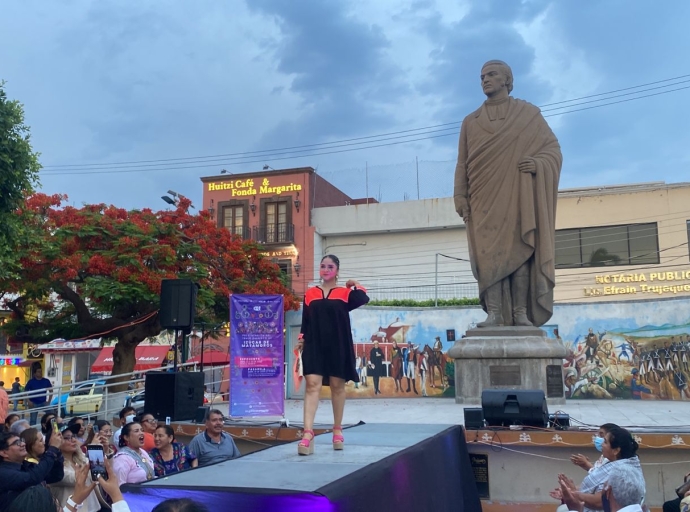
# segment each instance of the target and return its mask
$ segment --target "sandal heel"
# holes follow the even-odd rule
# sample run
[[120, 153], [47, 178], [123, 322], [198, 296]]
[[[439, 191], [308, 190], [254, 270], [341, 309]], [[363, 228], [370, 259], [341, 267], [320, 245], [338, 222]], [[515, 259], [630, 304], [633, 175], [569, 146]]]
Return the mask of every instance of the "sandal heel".
[[[298, 454], [306, 456], [314, 454], [314, 434], [313, 430], [304, 430], [302, 440], [297, 444], [298, 450]], [[311, 438], [303, 437], [310, 434]]]
[[334, 426], [332, 431], [340, 431], [341, 434], [333, 434], [332, 442], [333, 450], [344, 450], [344, 438], [342, 432], [342, 427], [338, 426]]

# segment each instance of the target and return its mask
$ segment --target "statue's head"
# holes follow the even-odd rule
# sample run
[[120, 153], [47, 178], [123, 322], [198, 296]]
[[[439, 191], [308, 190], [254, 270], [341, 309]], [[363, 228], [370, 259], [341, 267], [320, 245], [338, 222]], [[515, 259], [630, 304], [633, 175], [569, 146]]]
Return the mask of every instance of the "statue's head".
[[505, 62], [498, 60], [491, 60], [482, 65], [481, 76], [481, 80], [483, 91], [487, 96], [491, 97], [503, 94], [502, 89], [506, 90], [509, 95], [513, 89], [513, 76], [511, 68]]

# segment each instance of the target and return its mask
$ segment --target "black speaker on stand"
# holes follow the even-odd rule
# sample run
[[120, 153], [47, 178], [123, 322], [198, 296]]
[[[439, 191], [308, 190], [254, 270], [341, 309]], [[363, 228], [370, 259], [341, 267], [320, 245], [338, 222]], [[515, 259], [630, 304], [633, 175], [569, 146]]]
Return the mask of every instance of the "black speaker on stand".
[[189, 333], [193, 327], [196, 307], [196, 298], [198, 285], [189, 279], [164, 279], [161, 283], [161, 293], [160, 300], [159, 321], [162, 328], [175, 330], [174, 370], [177, 371], [178, 337], [178, 331], [182, 330], [185, 333]]
[[549, 414], [544, 390], [489, 389], [482, 390], [482, 407], [484, 419], [488, 426], [502, 426], [519, 425], [546, 428], [549, 421]]
[[204, 377], [202, 372], [147, 372], [145, 383], [145, 402], [144, 411], [151, 414], [160, 421], [164, 421], [168, 417], [173, 421], [192, 420], [196, 418], [199, 407], [203, 406], [204, 390]]

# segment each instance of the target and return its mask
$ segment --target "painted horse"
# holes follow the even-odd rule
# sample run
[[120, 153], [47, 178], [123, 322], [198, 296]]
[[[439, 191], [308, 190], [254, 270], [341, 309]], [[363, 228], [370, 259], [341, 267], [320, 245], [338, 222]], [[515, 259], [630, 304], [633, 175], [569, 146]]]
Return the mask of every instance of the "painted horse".
[[425, 345], [423, 351], [427, 356], [429, 371], [431, 379], [431, 387], [435, 389], [435, 369], [438, 369], [441, 385], [445, 389], [447, 386], [445, 377], [446, 355], [442, 352], [433, 350], [429, 345]]

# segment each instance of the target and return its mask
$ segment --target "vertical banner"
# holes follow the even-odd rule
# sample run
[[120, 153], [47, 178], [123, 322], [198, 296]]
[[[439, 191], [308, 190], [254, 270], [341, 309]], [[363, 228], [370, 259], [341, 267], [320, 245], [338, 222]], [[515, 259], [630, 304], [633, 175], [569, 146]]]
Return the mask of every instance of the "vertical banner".
[[283, 299], [282, 295], [240, 295], [231, 295], [230, 314], [231, 335], [230, 340], [230, 402], [229, 415], [235, 417], [284, 415], [284, 359], [283, 338], [284, 318]]

